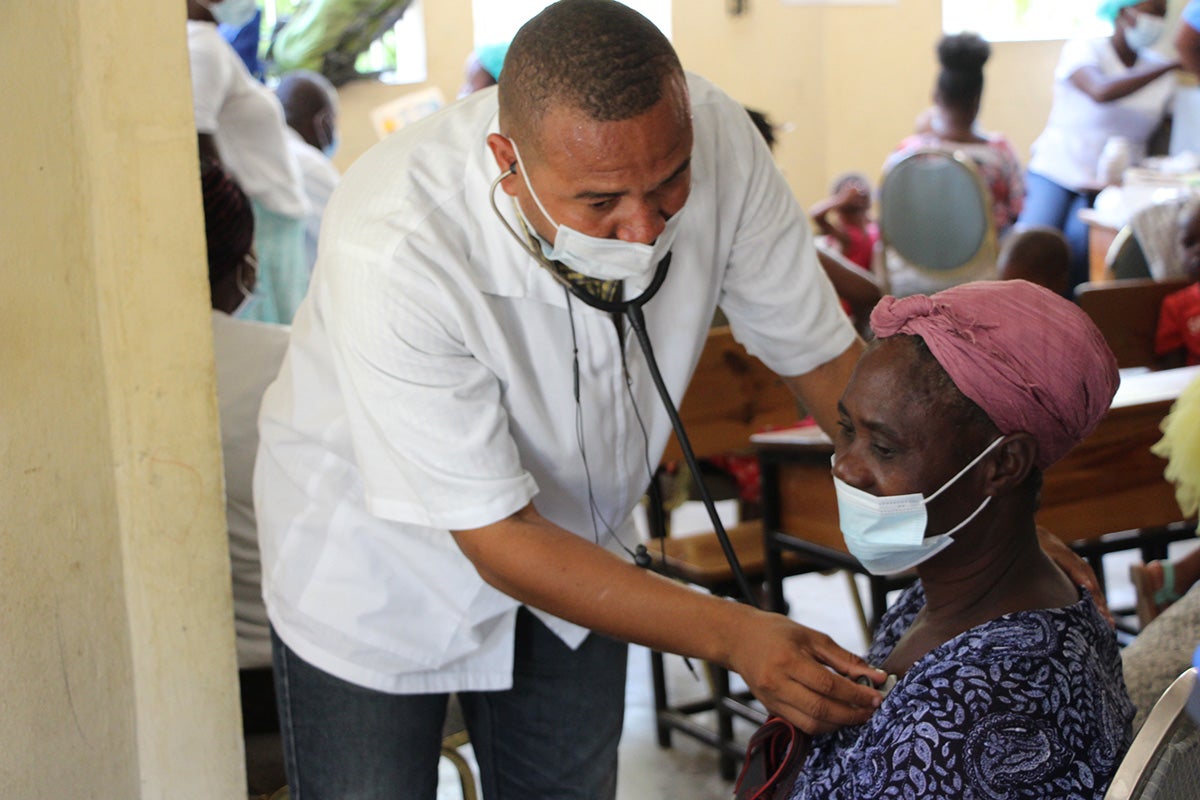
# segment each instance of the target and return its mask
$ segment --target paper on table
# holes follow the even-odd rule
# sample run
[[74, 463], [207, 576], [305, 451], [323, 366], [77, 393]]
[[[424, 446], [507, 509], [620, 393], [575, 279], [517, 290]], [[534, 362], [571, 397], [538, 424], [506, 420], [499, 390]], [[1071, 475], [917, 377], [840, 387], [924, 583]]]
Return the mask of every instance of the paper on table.
[[751, 435], [751, 441], [755, 443], [772, 444], [831, 444], [832, 441], [817, 424], [756, 433]]

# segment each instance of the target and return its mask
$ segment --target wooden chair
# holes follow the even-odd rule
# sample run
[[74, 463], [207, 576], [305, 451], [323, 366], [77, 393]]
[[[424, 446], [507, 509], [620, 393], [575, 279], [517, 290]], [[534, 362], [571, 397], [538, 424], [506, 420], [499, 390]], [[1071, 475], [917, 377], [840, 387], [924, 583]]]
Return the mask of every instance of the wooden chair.
[[1154, 342], [1160, 305], [1164, 296], [1187, 286], [1189, 282], [1186, 278], [1157, 281], [1147, 278], [1131, 278], [1100, 282], [1085, 282], [1076, 288], [1076, 301], [1099, 328], [1116, 357], [1120, 368], [1151, 366], [1155, 365]]
[[[793, 424], [797, 419], [797, 399], [775, 374], [734, 340], [728, 326], [712, 328], [696, 370], [680, 406], [680, 415], [697, 460], [748, 448], [750, 435], [767, 427]], [[735, 739], [734, 718], [739, 716], [758, 726], [767, 719], [762, 709], [749, 705], [750, 696], [731, 692], [728, 670], [706, 663], [711, 695], [696, 702], [672, 704], [668, 697], [662, 653], [651, 653], [658, 739], [661, 747], [669, 747], [672, 730], [683, 733], [718, 749], [721, 775], [732, 780], [746, 747]], [[665, 511], [652, 492], [649, 513], [655, 540], [647, 544], [652, 567], [665, 575], [701, 587], [717, 595], [741, 598], [739, 588], [715, 532], [676, 537], [666, 536]], [[753, 586], [761, 586], [765, 577], [765, 548], [761, 521], [753, 520], [730, 527], [727, 532], [746, 578]], [[791, 575], [820, 568], [795, 556], [786, 563]], [[664, 463], [683, 460], [683, 453], [673, 436], [664, 455]], [[707, 727], [695, 718], [711, 711], [716, 717], [715, 727]]]

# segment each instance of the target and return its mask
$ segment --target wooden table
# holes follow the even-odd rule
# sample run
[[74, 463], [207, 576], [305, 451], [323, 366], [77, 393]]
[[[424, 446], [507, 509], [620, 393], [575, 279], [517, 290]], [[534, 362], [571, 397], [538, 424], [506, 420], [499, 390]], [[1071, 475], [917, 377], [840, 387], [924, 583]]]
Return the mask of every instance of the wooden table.
[[[1099, 562], [1104, 553], [1134, 547], [1165, 547], [1165, 542], [1188, 535], [1175, 529], [1140, 539], [1132, 531], [1161, 528], [1186, 519], [1175, 499], [1174, 487], [1163, 478], [1164, 461], [1148, 451], [1161, 436], [1159, 425], [1174, 399], [1191, 380], [1200, 377], [1200, 366], [1125, 376], [1108, 414], [1093, 433], [1045, 472], [1039, 522], [1089, 559], [1103, 581]], [[827, 565], [869, 575], [845, 547], [838, 524], [836, 498], [830, 472], [831, 442], [814, 428], [805, 433], [774, 432], [753, 437], [761, 468], [763, 493], [763, 527], [770, 606], [783, 610], [782, 553], [793, 550]], [[892, 577], [870, 576], [872, 620], [877, 620], [886, 608], [886, 593], [913, 580], [911, 575]], [[1114, 542], [1109, 535], [1132, 532]]]
[[1089, 282], [1099, 282], [1111, 279], [1106, 262], [1108, 252], [1119, 231], [1103, 218], [1093, 208], [1081, 209], [1078, 213], [1079, 218], [1088, 225]]

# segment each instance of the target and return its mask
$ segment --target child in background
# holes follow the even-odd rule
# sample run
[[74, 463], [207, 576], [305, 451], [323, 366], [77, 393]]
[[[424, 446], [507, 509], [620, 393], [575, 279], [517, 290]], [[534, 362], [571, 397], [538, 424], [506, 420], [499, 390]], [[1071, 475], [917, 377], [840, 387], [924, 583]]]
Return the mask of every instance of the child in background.
[[1159, 368], [1167, 368], [1200, 364], [1200, 207], [1196, 207], [1183, 219], [1180, 243], [1184, 256], [1184, 268], [1192, 284], [1165, 297], [1161, 306], [1155, 342], [1155, 351], [1159, 358]]
[[877, 225], [869, 217], [871, 202], [871, 187], [865, 176], [859, 173], [846, 173], [835, 180], [830, 197], [814, 206], [810, 212], [810, 216], [820, 233], [847, 259], [867, 272], [871, 272], [874, 250], [880, 234]]
[[997, 278], [1001, 280], [1023, 279], [1049, 289], [1060, 295], [1065, 295], [1068, 287], [1070, 256], [1069, 246], [1063, 234], [1057, 228], [1037, 225], [1012, 231], [1003, 241], [997, 263]]

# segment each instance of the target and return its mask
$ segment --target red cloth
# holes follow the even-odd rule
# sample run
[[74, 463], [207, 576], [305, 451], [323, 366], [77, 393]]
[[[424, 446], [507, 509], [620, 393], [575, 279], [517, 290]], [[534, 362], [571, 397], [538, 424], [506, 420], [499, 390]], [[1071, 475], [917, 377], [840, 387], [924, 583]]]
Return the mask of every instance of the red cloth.
[[1164, 298], [1161, 305], [1155, 342], [1155, 352], [1159, 355], [1166, 355], [1181, 349], [1186, 350], [1186, 364], [1190, 366], [1200, 364], [1200, 283], [1195, 283]]
[[841, 230], [847, 239], [843, 254], [843, 256], [869, 273], [871, 270], [874, 247], [880, 236], [878, 228], [874, 222], [870, 222], [864, 227], [859, 227], [847, 225], [842, 226]]
[[929, 296], [884, 297], [871, 313], [871, 327], [880, 339], [899, 334], [919, 335], [961, 392], [978, 404], [1003, 434], [1027, 432], [1038, 441], [1037, 467], [1045, 469], [1091, 432], [1108, 411], [1119, 382], [1116, 360], [1095, 324], [1078, 306], [1049, 290], [1023, 280], [968, 282]]

